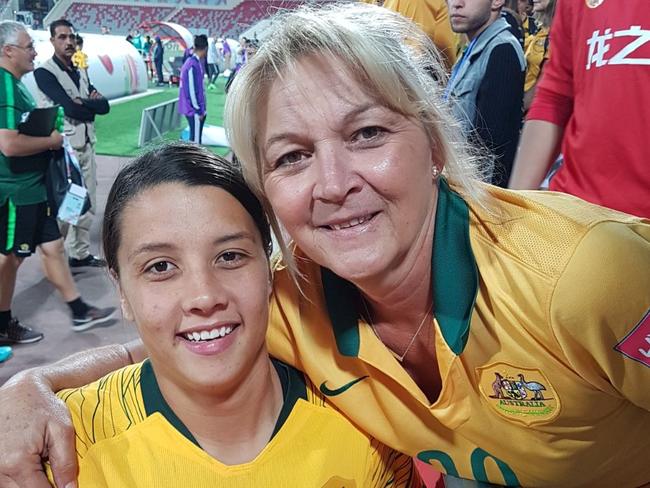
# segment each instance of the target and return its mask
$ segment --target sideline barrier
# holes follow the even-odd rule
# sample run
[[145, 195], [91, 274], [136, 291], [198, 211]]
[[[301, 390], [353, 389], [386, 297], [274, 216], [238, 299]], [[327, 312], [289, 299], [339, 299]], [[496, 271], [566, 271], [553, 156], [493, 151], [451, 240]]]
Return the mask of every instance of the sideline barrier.
[[163, 138], [163, 134], [169, 131], [180, 129], [181, 123], [181, 117], [177, 109], [178, 99], [174, 99], [149, 107], [145, 108], [142, 112], [138, 143], [138, 147], [142, 147], [153, 140]]

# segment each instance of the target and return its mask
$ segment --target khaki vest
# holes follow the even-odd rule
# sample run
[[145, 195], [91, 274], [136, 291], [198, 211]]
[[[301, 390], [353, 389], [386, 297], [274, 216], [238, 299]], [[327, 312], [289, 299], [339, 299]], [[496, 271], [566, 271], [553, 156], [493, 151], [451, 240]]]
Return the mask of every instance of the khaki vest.
[[[80, 78], [79, 89], [75, 84], [67, 72], [59, 67], [52, 57], [39, 66], [53, 74], [68, 96], [72, 99], [79, 98], [84, 99], [89, 98], [90, 94], [89, 87], [89, 78], [80, 72]], [[68, 137], [73, 148], [82, 148], [88, 141], [93, 145], [96, 141], [94, 123], [82, 121], [65, 116], [64, 119], [64, 133]], [[39, 106], [45, 107], [54, 105], [56, 103], [39, 89]]]

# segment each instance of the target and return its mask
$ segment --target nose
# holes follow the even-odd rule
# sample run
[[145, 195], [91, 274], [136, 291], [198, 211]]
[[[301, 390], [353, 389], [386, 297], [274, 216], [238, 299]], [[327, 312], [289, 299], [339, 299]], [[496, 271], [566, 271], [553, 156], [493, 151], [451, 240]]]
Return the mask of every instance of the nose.
[[227, 294], [214, 269], [207, 265], [198, 270], [193, 270], [187, 274], [188, 278], [182, 285], [182, 291], [183, 295], [182, 304], [183, 312], [187, 315], [197, 315], [209, 317], [214, 311], [226, 308], [228, 304]]
[[312, 167], [315, 171], [315, 183], [313, 189], [313, 199], [321, 201], [335, 203], [343, 201], [348, 194], [355, 191], [359, 186], [358, 178], [354, 172], [352, 156], [340, 145], [334, 142], [325, 144], [319, 148], [314, 156], [315, 161]]

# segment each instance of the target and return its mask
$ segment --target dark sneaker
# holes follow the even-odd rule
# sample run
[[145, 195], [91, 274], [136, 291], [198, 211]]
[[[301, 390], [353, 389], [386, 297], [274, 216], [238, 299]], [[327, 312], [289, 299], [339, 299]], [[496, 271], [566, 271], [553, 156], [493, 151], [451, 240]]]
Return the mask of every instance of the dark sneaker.
[[72, 327], [73, 331], [78, 332], [87, 330], [97, 325], [101, 324], [110, 320], [116, 309], [114, 307], [102, 308], [98, 308], [90, 306], [85, 315], [81, 316], [73, 316], [73, 322]]
[[20, 324], [17, 318], [11, 318], [10, 322], [5, 332], [0, 331], [0, 343], [9, 344], [25, 344], [38, 342], [44, 338], [43, 334], [33, 330], [29, 327]]
[[105, 260], [93, 255], [89, 255], [83, 259], [69, 258], [69, 265], [71, 268], [84, 267], [105, 267], [107, 264]]

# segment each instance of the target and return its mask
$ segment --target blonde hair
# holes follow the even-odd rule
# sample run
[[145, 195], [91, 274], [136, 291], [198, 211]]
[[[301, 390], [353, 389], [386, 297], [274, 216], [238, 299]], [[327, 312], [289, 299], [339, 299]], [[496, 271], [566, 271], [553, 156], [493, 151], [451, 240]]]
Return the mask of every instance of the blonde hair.
[[387, 9], [363, 3], [347, 3], [317, 7], [305, 6], [293, 11], [280, 13], [272, 19], [271, 31], [255, 55], [236, 77], [226, 101], [224, 116], [227, 133], [232, 149], [241, 163], [245, 179], [263, 203], [290, 271], [295, 278], [296, 268], [270, 204], [264, 193], [264, 161], [259, 138], [259, 121], [256, 116], [274, 81], [290, 77], [296, 64], [308, 56], [326, 57], [341, 64], [375, 100], [393, 111], [418, 120], [424, 127], [431, 141], [434, 153], [448, 181], [464, 198], [482, 203], [485, 189], [480, 183], [480, 158], [465, 141], [460, 124], [453, 118], [444, 98], [444, 89], [447, 79], [440, 56], [429, 37], [409, 20]]

